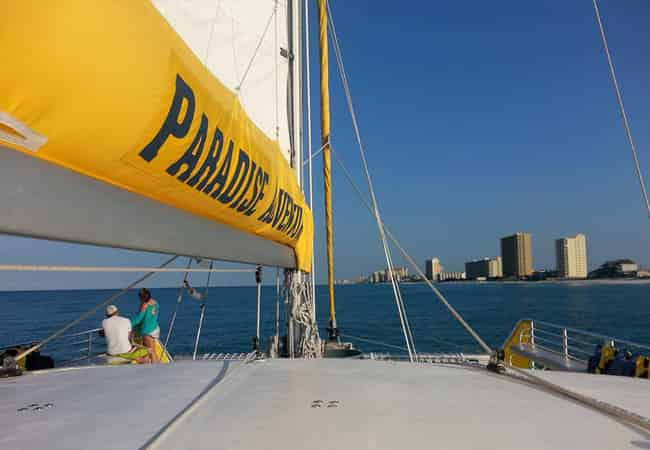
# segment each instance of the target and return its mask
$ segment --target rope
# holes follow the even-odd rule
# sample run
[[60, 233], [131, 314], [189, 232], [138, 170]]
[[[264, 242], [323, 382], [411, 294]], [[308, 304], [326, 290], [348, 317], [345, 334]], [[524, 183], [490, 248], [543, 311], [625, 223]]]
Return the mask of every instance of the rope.
[[167, 348], [168, 343], [172, 333], [176, 318], [179, 306], [182, 300], [185, 287], [185, 282], [187, 281], [189, 272], [188, 272], [191, 266], [192, 262], [192, 257], [188, 258], [188, 262], [185, 274], [179, 290], [175, 307], [168, 329], [168, 332], [164, 344], [165, 348]]
[[[154, 271], [150, 271], [133, 282], [118, 292], [89, 310], [51, 335], [16, 356], [16, 361], [20, 360], [41, 347], [64, 333], [69, 329], [82, 321], [96, 312], [96, 311], [112, 302], [143, 281], [147, 279], [155, 273]], [[177, 255], [172, 257], [159, 266], [163, 268], [176, 260], [178, 257]]]
[[[285, 271], [285, 286], [287, 291], [289, 322], [289, 337], [290, 355], [292, 358], [297, 350], [298, 355], [305, 359], [318, 358], [321, 354], [320, 338], [318, 332], [318, 327], [314, 319], [312, 309], [311, 289], [307, 282], [303, 281], [299, 274], [289, 271]], [[294, 332], [298, 332], [297, 349], [294, 347], [295, 336]]]
[[257, 297], [257, 303], [256, 320], [255, 349], [259, 355], [260, 344], [260, 340], [261, 314], [261, 298], [262, 276], [262, 267], [258, 266], [256, 273]]
[[304, 160], [303, 165], [307, 164], [311, 164], [312, 159], [318, 156], [325, 148], [328, 144], [330, 144], [329, 140], [319, 148], [315, 153], [311, 154], [311, 148], [310, 151], [310, 156], [307, 161], [305, 161]]
[[578, 402], [595, 410], [611, 417], [624, 421], [642, 428], [645, 432], [650, 432], [650, 419], [625, 409], [576, 392], [543, 379], [527, 371], [508, 365], [508, 368], [520, 376], [519, 377], [508, 373], [504, 373], [508, 377], [525, 381], [547, 390]]
[[388, 348], [397, 349], [402, 351], [407, 350], [407, 348], [374, 340], [351, 335], [347, 334], [341, 334], [342, 337], [348, 338], [377, 345], [383, 346]]
[[278, 2], [279, 1], [275, 0], [274, 5], [273, 18], [274, 16], [274, 53], [275, 87], [275, 137], [279, 142], [279, 78], [278, 71], [279, 73], [278, 58], [278, 35], [277, 12]]
[[[302, 163], [308, 165], [309, 202], [310, 207], [313, 211], [313, 187], [312, 164], [312, 160], [315, 155], [312, 154], [312, 129], [311, 106], [311, 87], [310, 64], [310, 53], [309, 12], [309, 4], [310, 0], [304, 0], [304, 12], [305, 21], [304, 25], [305, 31], [305, 49], [306, 71], [306, 102], [307, 136], [308, 158]], [[314, 320], [316, 320], [316, 279], [314, 251], [314, 237], [311, 242], [312, 246], [311, 271], [310, 278], [313, 304], [312, 309], [314, 316]], [[319, 152], [322, 151], [323, 146]]]
[[[483, 340], [452, 306], [438, 289], [428, 279], [414, 260], [402, 246], [387, 226], [383, 225], [387, 235], [416, 272], [424, 279], [426, 283], [436, 296], [465, 329], [487, 353], [492, 353], [492, 350]], [[372, 213], [372, 208], [365, 196], [356, 183], [333, 147], [332, 154], [342, 170], [346, 178], [357, 194], [365, 207]]]
[[210, 29], [210, 33], [206, 50], [203, 62], [206, 68], [208, 67], [208, 63], [210, 54], [210, 51], [212, 44], [216, 22], [218, 18], [219, 8], [219, 0], [216, 3], [216, 9], [214, 18]]
[[627, 115], [616, 76], [614, 67], [607, 41], [597, 2], [597, 0], [593, 0], [593, 5], [603, 45], [608, 63], [610, 75], [615, 92], [618, 104], [623, 121], [626, 134], [631, 150], [634, 162], [636, 175], [640, 184], [643, 199], [647, 214], [650, 219], [650, 204], [637, 153], [636, 146], [633, 139]]
[[392, 260], [378, 206], [364, 148], [362, 142], [349, 86], [333, 19], [329, 5], [329, 2], [325, 1], [329, 18], [331, 35], [333, 39], [335, 55], [339, 72], [343, 85], [348, 108], [350, 113], [357, 143], [359, 148], [365, 175], [371, 196], [372, 204], [372, 209], [379, 231], [384, 252], [389, 271], [391, 283], [393, 290], [404, 336], [406, 343], [410, 361], [413, 362], [415, 350], [409, 325], [400, 291], [396, 281], [392, 263]]
[[181, 272], [200, 273], [211, 273], [215, 272], [226, 273], [242, 273], [255, 272], [251, 269], [219, 269], [189, 268], [142, 267], [112, 267], [106, 266], [102, 267], [98, 266], [62, 266], [40, 265], [0, 265], [0, 271], [16, 271], [20, 272], [24, 271], [43, 272], [112, 272], [116, 273], [123, 272], [137, 272], [160, 273], [177, 273]]
[[[200, 307], [200, 316], [195, 343], [195, 345], [192, 359], [195, 361], [198, 350], [202, 328], [205, 312], [206, 304], [208, 297], [210, 282], [211, 275], [211, 271], [208, 275], [202, 301]], [[210, 263], [211, 270], [213, 266], [213, 260]]]
[[276, 308], [275, 323], [275, 327], [276, 345], [279, 345], [279, 333], [280, 311], [280, 272], [279, 268], [276, 268]]
[[268, 20], [263, 33], [248, 64], [240, 81], [236, 89], [237, 92], [239, 93], [247, 77], [249, 72], [267, 33], [270, 26], [272, 20], [276, 14], [277, 8], [277, 4]]

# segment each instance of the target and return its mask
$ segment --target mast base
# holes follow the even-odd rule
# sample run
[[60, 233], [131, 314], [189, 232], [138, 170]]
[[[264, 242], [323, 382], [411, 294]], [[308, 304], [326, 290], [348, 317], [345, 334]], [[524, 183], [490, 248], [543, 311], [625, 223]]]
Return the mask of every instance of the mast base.
[[339, 342], [340, 344], [340, 337], [339, 330], [336, 326], [332, 326], [330, 323], [330, 325], [327, 329], [328, 333], [328, 340], [331, 342]]

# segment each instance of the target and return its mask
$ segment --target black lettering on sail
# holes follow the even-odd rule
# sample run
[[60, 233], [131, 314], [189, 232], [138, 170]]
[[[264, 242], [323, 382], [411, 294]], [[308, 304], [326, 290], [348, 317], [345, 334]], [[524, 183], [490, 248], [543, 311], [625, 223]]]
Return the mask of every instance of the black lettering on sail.
[[279, 226], [277, 230], [284, 232], [290, 224], [293, 213], [294, 206], [294, 202], [292, 197], [287, 193], [286, 198], [287, 196], [287, 203], [284, 209], [283, 216]]
[[[157, 155], [161, 147], [165, 143], [169, 136], [173, 136], [177, 138], [184, 138], [189, 131], [191, 123], [193, 119], [195, 108], [195, 98], [192, 90], [178, 74], [176, 80], [175, 92], [170, 109], [162, 126], [151, 142], [140, 151], [139, 156], [148, 162], [152, 161]], [[184, 117], [180, 120], [183, 103], [187, 104], [186, 111]]]
[[214, 198], [218, 197], [226, 183], [228, 173], [230, 169], [234, 144], [232, 140], [229, 143], [228, 149], [225, 156], [223, 161], [215, 177], [203, 191], [205, 193], [210, 193], [216, 184], [216, 187], [210, 196]]
[[273, 219], [273, 213], [276, 207], [276, 203], [278, 200], [278, 190], [277, 187], [273, 198], [273, 199], [271, 203], [268, 207], [258, 218], [258, 220], [264, 223], [271, 223]]
[[197, 190], [202, 190], [212, 176], [216, 169], [216, 165], [220, 156], [223, 146], [224, 137], [221, 131], [218, 127], [215, 130], [206, 159], [204, 161], [200, 168], [187, 183], [189, 186], [195, 186], [199, 181], [202, 178], [201, 182], [196, 187]]
[[221, 194], [218, 199], [220, 202], [226, 204], [230, 203], [240, 190], [245, 179], [246, 179], [250, 164], [250, 159], [247, 153], [242, 149], [240, 149], [237, 163], [234, 174], [226, 191]]
[[272, 225], [275, 228], [278, 223], [279, 220], [282, 216], [283, 211], [286, 206], [286, 196], [287, 198], [286, 192], [282, 189], [280, 189], [280, 196], [278, 202], [278, 206], [276, 210], [275, 211], [275, 215], [273, 220]]
[[292, 237], [296, 230], [301, 216], [302, 214], [302, 209], [299, 205], [295, 205], [294, 210], [294, 212], [291, 223], [291, 227], [287, 230], [287, 236]]
[[[244, 214], [249, 216], [255, 213], [257, 204], [265, 197], [264, 191], [265, 187], [269, 182], [269, 178], [268, 173], [262, 170], [262, 174], [259, 179], [259, 187], [258, 184], [258, 179], [256, 175], [255, 186], [258, 187], [258, 192], [253, 194], [254, 199], [250, 206]], [[261, 167], [259, 170], [261, 171]]]
[[241, 191], [239, 196], [230, 206], [230, 208], [237, 208], [237, 211], [240, 211], [239, 207], [240, 201], [243, 206], [242, 211], [247, 208], [247, 201], [242, 202], [242, 200], [248, 192], [251, 185], [251, 183], [256, 172], [256, 165], [255, 161], [251, 161], [251, 167], [249, 171], [249, 175], [245, 187]]
[[166, 171], [172, 176], [176, 175], [183, 165], [187, 165], [187, 169], [178, 176], [179, 181], [185, 181], [194, 169], [200, 158], [203, 151], [206, 139], [208, 124], [208, 120], [205, 114], [202, 114], [200, 126], [195, 137], [190, 145], [180, 159], [168, 167]]

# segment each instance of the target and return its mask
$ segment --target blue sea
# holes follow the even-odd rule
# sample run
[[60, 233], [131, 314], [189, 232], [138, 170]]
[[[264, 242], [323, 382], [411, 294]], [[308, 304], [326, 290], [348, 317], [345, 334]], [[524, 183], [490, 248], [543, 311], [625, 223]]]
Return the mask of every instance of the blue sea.
[[[530, 318], [552, 322], [650, 345], [650, 283], [616, 282], [442, 283], [439, 288], [452, 304], [490, 345], [496, 347], [501, 345], [519, 319]], [[0, 347], [44, 338], [116, 292], [109, 290], [59, 290], [0, 292]], [[391, 352], [381, 344], [404, 346], [391, 285], [337, 285], [335, 292], [338, 324], [341, 334], [365, 352]], [[200, 345], [200, 352], [245, 352], [250, 350], [256, 324], [256, 287], [210, 287]], [[402, 290], [417, 349], [422, 352], [480, 351], [472, 339], [454, 320], [425, 284], [404, 284]], [[171, 354], [191, 354], [199, 320], [199, 302], [185, 296], [179, 307], [177, 321], [169, 346]], [[275, 334], [276, 289], [264, 286], [262, 290], [262, 349], [267, 347], [268, 337]], [[153, 296], [161, 305], [160, 321], [162, 338], [166, 335], [179, 290], [175, 288], [152, 289]], [[326, 286], [317, 286], [317, 319], [321, 328], [321, 336], [326, 336], [328, 314]], [[134, 316], [138, 305], [137, 290], [126, 293], [116, 303], [124, 315]], [[99, 327], [104, 315], [99, 311], [69, 332]], [[285, 307], [280, 301], [280, 335], [285, 333]]]

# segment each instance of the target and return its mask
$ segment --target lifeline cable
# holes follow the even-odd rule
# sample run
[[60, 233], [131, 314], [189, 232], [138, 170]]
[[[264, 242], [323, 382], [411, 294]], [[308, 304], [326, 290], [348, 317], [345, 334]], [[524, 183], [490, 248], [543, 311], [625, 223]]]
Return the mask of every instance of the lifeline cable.
[[[17, 361], [23, 358], [42, 347], [44, 345], [59, 336], [72, 327], [93, 314], [102, 307], [107, 305], [126, 293], [131, 289], [157, 272], [153, 271], [150, 271], [133, 282], [115, 294], [111, 296], [106, 300], [95, 306], [51, 335], [16, 356], [15, 360]], [[177, 254], [160, 265], [159, 268], [163, 268], [170, 264], [178, 258]]]

